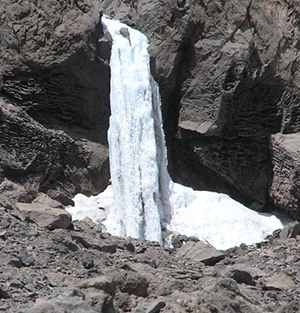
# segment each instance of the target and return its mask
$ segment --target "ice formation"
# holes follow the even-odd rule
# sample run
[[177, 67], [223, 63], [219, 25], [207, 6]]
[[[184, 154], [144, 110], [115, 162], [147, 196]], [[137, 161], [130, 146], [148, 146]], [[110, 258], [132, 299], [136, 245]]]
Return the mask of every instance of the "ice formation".
[[86, 216], [90, 217], [96, 222], [104, 224], [108, 231], [114, 235], [129, 236], [162, 242], [161, 225], [173, 231], [190, 236], [195, 236], [221, 249], [225, 249], [242, 243], [251, 244], [263, 240], [266, 235], [283, 226], [281, 221], [273, 215], [263, 215], [249, 209], [224, 194], [202, 191], [196, 191], [173, 182], [168, 175], [166, 164], [164, 137], [160, 109], [160, 100], [158, 88], [150, 73], [147, 38], [141, 33], [120, 22], [103, 17], [103, 22], [112, 36], [113, 41], [110, 64], [111, 68], [111, 93], [110, 97], [111, 107], [110, 125], [108, 135], [110, 156], [111, 184], [102, 194], [88, 198], [82, 195], [74, 196], [75, 206], [66, 208], [72, 215], [73, 219], [80, 219]]

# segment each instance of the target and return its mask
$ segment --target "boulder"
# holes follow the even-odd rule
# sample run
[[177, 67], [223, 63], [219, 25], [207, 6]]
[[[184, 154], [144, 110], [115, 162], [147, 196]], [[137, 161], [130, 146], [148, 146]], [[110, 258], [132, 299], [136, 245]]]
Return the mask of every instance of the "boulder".
[[163, 310], [167, 312], [199, 312], [204, 313], [213, 312], [232, 313], [230, 312], [251, 313], [261, 313], [265, 311], [260, 308], [256, 299], [251, 299], [247, 293], [242, 293], [237, 284], [233, 279], [225, 278], [227, 279], [220, 279], [210, 287], [209, 291], [203, 290], [199, 290], [194, 292], [184, 293], [180, 291], [176, 291], [171, 295], [165, 298], [166, 305]]
[[238, 284], [242, 284], [243, 283], [247, 285], [251, 285], [251, 286], [255, 285], [255, 280], [252, 274], [254, 272], [253, 271], [250, 267], [248, 268], [245, 266], [238, 265], [234, 265], [234, 266], [229, 267], [226, 271], [225, 275], [229, 278], [231, 278], [235, 280]]
[[238, 284], [237, 286], [237, 282], [232, 279], [228, 278], [223, 278], [219, 280], [218, 280], [212, 288], [213, 291], [217, 293], [218, 292], [229, 292], [235, 295], [239, 295], [240, 294], [240, 290]]
[[143, 301], [139, 303], [138, 307], [133, 311], [136, 313], [158, 313], [162, 311], [160, 310], [164, 308], [166, 304], [164, 300], [157, 298], [159, 299], [149, 300]]
[[19, 257], [16, 257], [12, 255], [6, 255], [5, 257], [1, 257], [1, 263], [2, 261], [3, 265], [8, 266], [20, 268], [21, 268], [23, 264], [24, 265], [20, 259], [20, 254]]
[[280, 231], [279, 236], [280, 239], [285, 240], [291, 238], [296, 238], [299, 234], [300, 236], [300, 223], [297, 221], [289, 223]]
[[89, 233], [92, 229], [97, 229], [101, 234], [102, 230], [102, 229], [100, 225], [95, 223], [91, 218], [87, 217], [83, 218], [85, 219], [77, 220], [73, 221], [73, 229], [77, 232]]
[[6, 299], [10, 297], [6, 290], [4, 286], [0, 285], [0, 299]]
[[16, 203], [16, 202], [20, 201], [25, 202], [30, 202], [34, 199], [35, 195], [36, 194], [27, 191], [22, 185], [18, 184], [15, 183], [7, 179], [3, 179], [5, 180], [0, 184], [0, 204], [4, 207], [10, 209], [14, 208]]
[[82, 290], [90, 288], [95, 288], [93, 289], [101, 290], [105, 292], [113, 297], [115, 296], [116, 288], [115, 283], [112, 277], [110, 276], [101, 275], [101, 276], [94, 277], [87, 280], [82, 281], [78, 286], [78, 288], [82, 289]]
[[70, 196], [66, 195], [66, 193], [62, 190], [47, 189], [46, 192], [47, 195], [52, 199], [58, 202], [59, 202], [65, 206], [70, 205], [74, 206], [74, 202], [71, 198]]
[[278, 273], [280, 274], [275, 274], [270, 277], [264, 279], [264, 289], [269, 290], [287, 290], [295, 287], [295, 283], [294, 282], [291, 278], [283, 273]]
[[300, 305], [298, 301], [296, 300], [292, 301], [291, 303], [287, 304], [280, 308], [278, 310], [276, 313], [293, 313], [299, 311], [300, 307]]
[[56, 229], [53, 231], [53, 235], [52, 239], [55, 244], [60, 244], [67, 248], [69, 251], [70, 252], [74, 252], [79, 250], [79, 248], [77, 244], [73, 241], [69, 232], [65, 229]]
[[100, 238], [96, 238], [88, 234], [76, 232], [72, 232], [71, 237], [72, 235], [72, 239], [81, 244], [83, 247], [96, 249], [100, 251], [111, 253], [115, 253], [117, 249], [117, 247], [115, 243], [108, 240], [104, 240]]
[[149, 283], [145, 277], [145, 276], [138, 273], [126, 271], [121, 271], [113, 274], [113, 278], [115, 282], [117, 287], [122, 293], [126, 293], [142, 297], [147, 297], [148, 295], [148, 291]]
[[114, 301], [115, 305], [121, 310], [124, 312], [128, 312], [133, 311], [135, 310], [131, 308], [135, 308], [140, 301], [139, 301], [140, 299], [135, 296], [131, 295], [127, 293], [118, 293], [115, 298]]
[[34, 264], [35, 260], [35, 258], [26, 250], [23, 249], [19, 250], [16, 256], [20, 261], [23, 266], [29, 266]]
[[218, 250], [212, 246], [201, 241], [196, 242], [190, 241], [189, 241], [181, 247], [177, 252], [176, 255], [181, 258], [187, 259], [192, 262], [201, 262], [207, 265], [213, 266], [214, 265], [220, 261], [225, 258], [225, 257], [224, 253]]
[[36, 223], [39, 227], [46, 228], [51, 230], [61, 228], [68, 228], [71, 223], [71, 217], [69, 213], [62, 209], [55, 208], [48, 206], [44, 204], [36, 203], [21, 203], [17, 203], [17, 208], [14, 213], [21, 219]]
[[38, 203], [46, 205], [54, 208], [58, 208], [62, 209], [65, 207], [58, 201], [53, 199], [46, 194], [42, 193], [39, 193], [35, 199], [34, 198], [33, 203]]
[[63, 313], [67, 312], [78, 313], [115, 313], [115, 311], [113, 306], [112, 299], [109, 295], [102, 293], [99, 291], [91, 295], [87, 295], [86, 301], [84, 294], [81, 298], [75, 295], [73, 296], [59, 296], [48, 300], [42, 299], [30, 308], [28, 309], [23, 309], [16, 311], [19, 313], [52, 313], [50, 312]]
[[83, 264], [84, 268], [89, 269], [93, 268], [95, 265], [93, 257], [88, 253], [87, 252], [83, 252], [82, 255], [82, 266]]
[[82, 281], [78, 286], [83, 292], [86, 289], [93, 288], [98, 290], [102, 290], [107, 293], [114, 297], [117, 290], [122, 293], [126, 293], [130, 295], [135, 295], [141, 297], [146, 297], [148, 294], [148, 290], [149, 284], [147, 280], [143, 275], [134, 272], [122, 271], [112, 273], [108, 275], [103, 275], [94, 277], [87, 280]]

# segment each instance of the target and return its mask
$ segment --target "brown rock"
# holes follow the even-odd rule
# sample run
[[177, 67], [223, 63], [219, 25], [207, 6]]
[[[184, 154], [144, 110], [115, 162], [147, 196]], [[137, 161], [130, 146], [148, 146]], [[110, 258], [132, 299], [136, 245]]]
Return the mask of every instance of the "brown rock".
[[52, 240], [57, 244], [61, 244], [66, 247], [69, 251], [73, 251], [74, 252], [79, 250], [79, 246], [74, 242], [73, 242], [70, 234], [68, 230], [64, 229], [56, 229], [53, 231], [53, 235]]
[[285, 305], [278, 310], [277, 313], [294, 313], [299, 312], [300, 306], [299, 302], [296, 300], [295, 300], [290, 303]]
[[240, 284], [243, 283], [247, 285], [251, 285], [251, 286], [255, 285], [254, 277], [253, 277], [251, 273], [251, 269], [249, 269], [245, 266], [241, 266], [237, 265], [238, 266], [233, 266], [226, 270], [226, 276], [233, 279], [238, 283]]
[[33, 203], [38, 203], [42, 204], [55, 208], [59, 208], [63, 209], [65, 207], [60, 202], [53, 199], [46, 194], [42, 193], [39, 193], [35, 199], [34, 198]]
[[14, 267], [21, 268], [22, 264], [22, 262], [17, 257], [10, 255], [6, 255], [1, 257], [1, 262], [6, 266], [10, 266]]
[[115, 300], [115, 302], [116, 306], [125, 312], [129, 312], [134, 310], [133, 307], [134, 309], [137, 305], [139, 299], [135, 296], [131, 295], [127, 293], [118, 293], [114, 300]]
[[88, 217], [85, 217], [85, 218], [81, 220], [77, 220], [73, 221], [73, 228], [75, 231], [87, 233], [91, 231], [93, 229], [97, 229], [101, 234], [101, 230], [102, 230], [100, 225], [95, 223], [93, 220]]
[[161, 312], [160, 310], [164, 308], [166, 304], [164, 300], [158, 298], [158, 299], [142, 301], [135, 310], [134, 312], [137, 313], [157, 313]]
[[291, 238], [296, 238], [300, 233], [300, 223], [296, 221], [288, 224], [283, 228], [279, 234], [279, 238], [283, 240], [285, 240]]
[[50, 299], [42, 299], [37, 303], [28, 309], [23, 309], [16, 311], [19, 313], [52, 313], [50, 312], [62, 313], [66, 312], [79, 313], [85, 312], [86, 313], [93, 313], [97, 312], [114, 313], [116, 312], [113, 307], [112, 299], [109, 295], [102, 293], [99, 291], [91, 295], [87, 295], [86, 300], [84, 300], [85, 296], [81, 297], [77, 296], [76, 294], [71, 296], [65, 296], [61, 295], [57, 297]]
[[117, 247], [115, 243], [111, 242], [108, 240], [104, 240], [100, 238], [95, 238], [88, 234], [81, 233], [77, 232], [72, 232], [72, 239], [76, 241], [86, 248], [91, 248], [96, 249], [100, 251], [111, 253], [115, 253], [117, 249]]
[[128, 39], [128, 40], [130, 43], [131, 44], [130, 34], [128, 30], [129, 29], [125, 27], [121, 27], [123, 28], [120, 28], [120, 34], [127, 39]]
[[107, 293], [114, 297], [116, 290], [116, 286], [114, 281], [112, 277], [108, 276], [100, 275], [102, 276], [95, 277], [81, 282], [78, 286], [81, 290], [82, 289], [94, 288], [98, 290], [102, 290]]
[[49, 229], [68, 228], [71, 223], [71, 217], [69, 213], [64, 210], [51, 207], [43, 204], [37, 203], [29, 203], [31, 204], [23, 203], [17, 203], [17, 210], [14, 212], [20, 219], [30, 221], [36, 223], [40, 227]]
[[6, 299], [10, 297], [6, 290], [4, 286], [0, 285], [0, 299]]
[[181, 247], [176, 253], [177, 257], [180, 257], [185, 258], [193, 262], [201, 262], [205, 264], [206, 265], [214, 265], [224, 258], [224, 253], [218, 250], [212, 246], [204, 243], [201, 241], [196, 242], [190, 241], [189, 241]]
[[15, 183], [7, 179], [3, 179], [5, 180], [0, 184], [0, 204], [5, 207], [10, 209], [15, 207], [16, 202], [20, 201], [25, 202], [30, 202], [34, 197], [34, 193], [31, 193], [26, 190], [22, 185], [18, 184]]
[[295, 284], [293, 280], [288, 276], [282, 273], [278, 273], [280, 274], [276, 274], [270, 277], [265, 279], [265, 284], [264, 288], [267, 290], [286, 290], [295, 287]]
[[138, 273], [126, 271], [121, 271], [113, 275], [113, 277], [116, 284], [118, 288], [121, 292], [130, 294], [143, 297], [147, 297], [148, 295], [148, 291], [149, 283], [145, 277], [145, 276]]

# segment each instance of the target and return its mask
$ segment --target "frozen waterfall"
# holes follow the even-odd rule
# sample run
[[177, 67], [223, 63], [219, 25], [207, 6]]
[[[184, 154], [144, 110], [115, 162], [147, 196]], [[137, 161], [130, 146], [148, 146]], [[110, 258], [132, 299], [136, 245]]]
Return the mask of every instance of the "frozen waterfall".
[[164, 212], [160, 194], [167, 188], [167, 184], [161, 184], [160, 178], [168, 173], [160, 173], [159, 164], [164, 163], [163, 154], [158, 151], [157, 146], [162, 145], [163, 141], [161, 126], [161, 122], [155, 125], [154, 112], [159, 112], [159, 104], [155, 96], [157, 88], [151, 78], [147, 48], [147, 38], [141, 33], [118, 22], [103, 18], [104, 22], [112, 36], [113, 40], [110, 63], [111, 67], [111, 110], [110, 125], [108, 135], [110, 154], [110, 161], [111, 179], [114, 198], [114, 211], [109, 216], [105, 224], [110, 232], [124, 236], [130, 236], [136, 238], [144, 238], [161, 242], [161, 219], [164, 219]]
[[173, 231], [190, 236], [196, 236], [200, 239], [207, 241], [218, 248], [224, 249], [242, 243], [251, 244], [260, 241], [274, 230], [283, 227], [282, 222], [273, 215], [268, 216], [252, 211], [232, 199], [227, 195], [203, 191], [196, 191], [172, 182], [167, 172], [165, 153], [165, 148], [160, 109], [160, 98], [158, 88], [150, 73], [147, 38], [141, 33], [119, 22], [103, 17], [103, 22], [112, 36], [113, 42], [110, 65], [111, 69], [111, 110], [110, 125], [108, 135], [110, 156], [111, 184], [105, 191], [97, 196], [88, 198], [79, 194], [74, 197], [75, 206], [66, 208], [72, 215], [73, 219], [80, 219], [89, 216], [96, 222], [104, 224], [108, 232], [114, 235], [128, 236], [162, 242], [161, 225]]

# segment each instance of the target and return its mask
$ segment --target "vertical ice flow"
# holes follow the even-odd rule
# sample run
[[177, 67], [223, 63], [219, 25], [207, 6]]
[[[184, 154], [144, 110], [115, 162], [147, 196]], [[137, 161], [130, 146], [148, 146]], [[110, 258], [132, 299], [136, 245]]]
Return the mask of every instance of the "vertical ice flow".
[[168, 180], [166, 174], [159, 173], [164, 159], [164, 154], [157, 150], [157, 143], [163, 151], [163, 144], [164, 140], [160, 121], [155, 122], [154, 111], [159, 111], [156, 86], [150, 74], [147, 38], [141, 33], [117, 21], [113, 21], [104, 17], [103, 22], [107, 27], [113, 39], [110, 64], [111, 68], [111, 113], [108, 137], [110, 152], [110, 161], [111, 179], [114, 198], [114, 211], [109, 215], [105, 224], [110, 233], [137, 238], [144, 238], [161, 242], [161, 218], [164, 219], [163, 207], [161, 195], [168, 193], [163, 188], [168, 185], [167, 182], [163, 185], [159, 183], [159, 178]]

